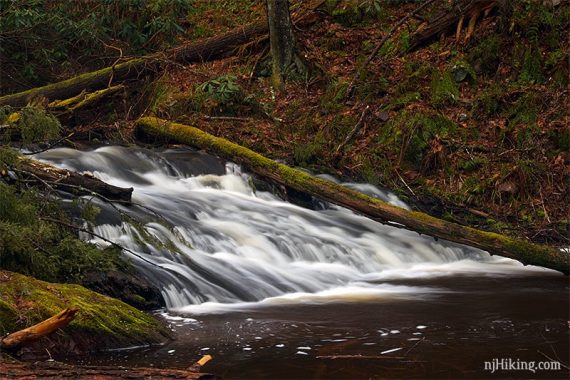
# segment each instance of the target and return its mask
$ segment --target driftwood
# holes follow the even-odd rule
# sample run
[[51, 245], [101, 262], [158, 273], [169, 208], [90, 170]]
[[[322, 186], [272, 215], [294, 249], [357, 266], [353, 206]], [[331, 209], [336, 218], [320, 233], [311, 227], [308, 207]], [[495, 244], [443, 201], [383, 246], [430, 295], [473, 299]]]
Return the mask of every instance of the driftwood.
[[[225, 34], [204, 39], [165, 52], [128, 60], [96, 71], [87, 73], [59, 82], [21, 92], [0, 97], [0, 106], [9, 105], [16, 107], [24, 106], [31, 100], [35, 98], [44, 98], [51, 102], [60, 99], [68, 99], [76, 96], [84, 91], [90, 92], [130, 80], [134, 80], [159, 71], [164, 64], [169, 62], [188, 63], [202, 62], [212, 60], [233, 52], [240, 46], [257, 37], [268, 33], [267, 19], [237, 28]], [[315, 21], [307, 16], [324, 2], [323, 0], [314, 0], [305, 7], [305, 11], [301, 11], [293, 15], [293, 20], [298, 23], [305, 21]]]
[[133, 188], [122, 188], [108, 184], [88, 174], [81, 174], [63, 169], [38, 161], [20, 158], [14, 166], [14, 170], [22, 177], [29, 181], [37, 182], [51, 188], [66, 191], [78, 195], [91, 195], [93, 194], [102, 196], [108, 200], [125, 201], [130, 201], [133, 190]]
[[248, 170], [274, 182], [350, 209], [384, 223], [396, 223], [407, 229], [438, 238], [472, 246], [488, 251], [489, 253], [515, 259], [525, 264], [536, 265], [556, 270], [568, 274], [570, 269], [570, 255], [554, 247], [535, 244], [494, 233], [483, 231], [442, 220], [420, 212], [410, 211], [400, 208], [329, 181], [312, 176], [304, 172], [276, 162], [250, 150], [221, 138], [215, 137], [196, 128], [151, 117], [145, 117], [137, 121], [137, 135], [142, 136], [149, 136], [165, 140], [171, 140], [191, 145], [241, 164]]
[[19, 331], [10, 334], [1, 339], [0, 340], [0, 348], [10, 350], [22, 346], [40, 339], [41, 338], [51, 334], [61, 328], [65, 327], [72, 322], [79, 309], [75, 308], [66, 308], [59, 313], [37, 324]]
[[419, 28], [410, 41], [410, 50], [414, 50], [443, 34], [447, 33], [453, 29], [457, 24], [455, 37], [458, 41], [465, 18], [469, 19], [467, 32], [464, 40], [467, 40], [471, 37], [478, 17], [482, 14], [486, 15], [496, 6], [500, 5], [505, 0], [460, 0], [454, 4], [452, 10], [445, 10], [438, 13], [433, 16], [423, 25]]
[[221, 378], [212, 375], [201, 373], [194, 369], [165, 369], [138, 367], [134, 368], [130, 367], [96, 366], [77, 366], [54, 362], [18, 363], [12, 363], [2, 362], [0, 358], [0, 379], [71, 379], [94, 380], [135, 379], [185, 379], [189, 380], [194, 379], [212, 380]]

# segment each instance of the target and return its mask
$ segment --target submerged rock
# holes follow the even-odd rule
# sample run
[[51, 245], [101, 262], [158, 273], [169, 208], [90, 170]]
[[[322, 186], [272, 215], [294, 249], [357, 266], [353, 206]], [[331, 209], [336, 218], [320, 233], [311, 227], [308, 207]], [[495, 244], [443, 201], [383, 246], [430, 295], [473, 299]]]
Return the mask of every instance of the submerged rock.
[[130, 273], [115, 271], [108, 271], [106, 272], [93, 272], [86, 274], [82, 282], [84, 286], [92, 290], [120, 300], [139, 309], [146, 310], [154, 310], [166, 305], [159, 290], [148, 282], [143, 278]]

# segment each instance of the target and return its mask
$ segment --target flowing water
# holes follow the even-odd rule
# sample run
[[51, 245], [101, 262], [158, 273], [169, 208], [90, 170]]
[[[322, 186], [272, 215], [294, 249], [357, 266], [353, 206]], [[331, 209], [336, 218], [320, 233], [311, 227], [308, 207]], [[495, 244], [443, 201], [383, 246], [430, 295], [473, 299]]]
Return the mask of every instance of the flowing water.
[[[96, 233], [131, 250], [125, 253], [151, 282], [161, 290], [168, 308], [160, 313], [172, 327], [177, 340], [160, 347], [144, 347], [115, 351], [80, 360], [93, 363], [187, 367], [205, 353], [215, 357], [204, 369], [227, 378], [330, 378], [555, 377], [568, 377], [568, 279], [555, 271], [531, 267], [472, 248], [441, 241], [376, 222], [339, 207], [313, 200], [313, 210], [286, 202], [271, 193], [254, 189], [253, 180], [235, 165], [204, 154], [181, 148], [156, 152], [118, 147], [103, 147], [87, 153], [65, 148], [41, 153], [36, 158], [76, 171], [86, 171], [114, 185], [134, 188], [133, 201], [145, 207], [117, 205], [113, 207], [94, 200], [103, 209], [93, 228]], [[513, 370], [513, 366], [491, 373], [484, 364], [494, 360], [561, 361], [561, 371]], [[348, 186], [402, 207], [408, 207], [392, 194], [369, 185], [352, 183]], [[85, 239], [105, 247], [105, 240], [84, 235]]]

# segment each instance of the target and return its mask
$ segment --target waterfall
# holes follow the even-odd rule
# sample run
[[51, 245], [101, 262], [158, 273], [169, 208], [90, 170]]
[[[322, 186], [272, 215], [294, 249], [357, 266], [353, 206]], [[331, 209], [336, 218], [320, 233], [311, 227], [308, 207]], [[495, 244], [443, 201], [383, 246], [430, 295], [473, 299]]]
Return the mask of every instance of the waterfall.
[[[480, 250], [434, 239], [409, 231], [381, 224], [340, 207], [326, 204], [319, 210], [306, 209], [284, 201], [269, 192], [254, 190], [250, 176], [241, 172], [240, 167], [201, 153], [181, 148], [155, 152], [149, 150], [108, 146], [85, 152], [67, 148], [55, 149], [39, 154], [35, 158], [75, 171], [87, 172], [115, 186], [134, 187], [133, 202], [145, 207], [121, 205], [110, 206], [93, 199], [102, 210], [93, 228], [94, 232], [136, 253], [125, 252], [141, 272], [161, 290], [169, 310], [195, 313], [229, 309], [241, 306], [306, 302], [325, 302], [427, 296], [439, 290], [435, 288], [397, 282], [454, 274], [497, 276], [515, 273], [521, 275], [550, 272], [536, 267], [525, 267], [513, 260], [492, 256]], [[345, 185], [403, 207], [408, 207], [394, 195], [370, 185], [350, 183]], [[84, 233], [83, 238], [102, 246], [109, 245], [103, 240]]]

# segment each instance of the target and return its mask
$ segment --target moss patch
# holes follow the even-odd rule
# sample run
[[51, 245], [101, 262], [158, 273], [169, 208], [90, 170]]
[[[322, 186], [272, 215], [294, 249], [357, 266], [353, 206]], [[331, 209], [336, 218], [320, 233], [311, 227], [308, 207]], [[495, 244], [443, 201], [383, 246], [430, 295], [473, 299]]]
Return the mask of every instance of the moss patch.
[[154, 318], [122, 302], [89, 290], [79, 285], [50, 283], [38, 280], [16, 273], [5, 271], [0, 271], [0, 335], [30, 326], [43, 320], [68, 307], [76, 307], [80, 309], [75, 320], [67, 327], [63, 333], [55, 334], [50, 338], [63, 343], [71, 341], [81, 350], [92, 350], [124, 346], [157, 343], [165, 339], [168, 330]]

